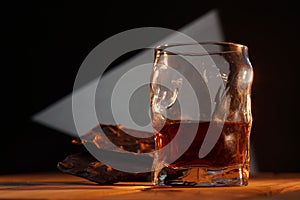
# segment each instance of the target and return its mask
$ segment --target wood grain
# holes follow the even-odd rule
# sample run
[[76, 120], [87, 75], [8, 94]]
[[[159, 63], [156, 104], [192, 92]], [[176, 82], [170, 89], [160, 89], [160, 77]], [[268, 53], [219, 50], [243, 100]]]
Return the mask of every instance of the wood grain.
[[152, 200], [161, 199], [168, 200], [187, 199], [191, 200], [196, 199], [223, 199], [228, 200], [243, 199], [266, 199], [275, 200], [279, 199], [300, 200], [300, 174], [279, 174], [275, 175], [271, 173], [257, 174], [250, 177], [250, 181], [248, 186], [238, 187], [203, 187], [193, 188], [155, 187], [149, 182], [119, 182], [112, 185], [100, 185], [79, 177], [58, 173], [45, 173], [43, 174], [31, 174], [9, 175], [4, 175], [0, 176], [0, 200], [7, 199], [18, 199], [22, 200], [33, 199], [60, 199], [58, 200], [77, 199], [150, 199]]

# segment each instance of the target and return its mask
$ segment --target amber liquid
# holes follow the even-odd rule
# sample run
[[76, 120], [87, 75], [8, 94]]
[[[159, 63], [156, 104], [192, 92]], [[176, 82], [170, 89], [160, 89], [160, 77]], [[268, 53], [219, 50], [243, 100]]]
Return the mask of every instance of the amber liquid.
[[[172, 167], [200, 167], [219, 168], [231, 166], [239, 164], [244, 164], [249, 163], [249, 140], [251, 124], [242, 122], [226, 122], [219, 129], [219, 133], [220, 135], [211, 151], [203, 158], [199, 158], [199, 153], [200, 149], [208, 130], [209, 126], [220, 126], [220, 123], [214, 122], [190, 121], [174, 121], [168, 120], [162, 125], [159, 123], [154, 123], [153, 126], [156, 131], [155, 135], [156, 149], [161, 149], [167, 145], [168, 149], [168, 155], [162, 155], [165, 153], [160, 153], [159, 158], [162, 159], [168, 156], [173, 162], [168, 164]], [[187, 142], [181, 139], [177, 142], [171, 142], [177, 134], [182, 134], [189, 138], [189, 134], [196, 131], [196, 134], [188, 148], [182, 153], [180, 157], [177, 156], [178, 151], [182, 151], [181, 147], [183, 142]], [[172, 158], [174, 153], [177, 157]]]

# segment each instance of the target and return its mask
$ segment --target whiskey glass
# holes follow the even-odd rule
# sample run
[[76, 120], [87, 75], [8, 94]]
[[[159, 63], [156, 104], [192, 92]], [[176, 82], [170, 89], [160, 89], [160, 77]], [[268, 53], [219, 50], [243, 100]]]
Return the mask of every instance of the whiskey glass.
[[165, 44], [155, 48], [155, 55], [150, 83], [150, 108], [152, 125], [155, 135], [155, 150], [153, 166], [153, 185], [164, 186], [244, 186], [248, 184], [250, 165], [250, 134], [252, 125], [251, 102], [251, 91], [253, 79], [253, 69], [249, 59], [247, 46], [229, 42], [198, 42], [183, 44]]

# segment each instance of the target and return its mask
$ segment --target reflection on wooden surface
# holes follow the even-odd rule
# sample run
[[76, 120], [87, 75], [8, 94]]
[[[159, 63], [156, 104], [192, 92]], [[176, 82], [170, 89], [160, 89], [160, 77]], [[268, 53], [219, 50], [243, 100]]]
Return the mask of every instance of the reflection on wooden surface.
[[279, 199], [298, 200], [300, 196], [300, 174], [277, 174], [267, 173], [252, 175], [248, 186], [242, 187], [212, 187], [190, 188], [170, 188], [172, 187], [159, 188], [153, 187], [150, 182], [122, 182], [112, 185], [99, 185], [81, 178], [74, 176], [58, 173], [46, 173], [42, 174], [32, 174], [10, 175], [4, 175], [0, 176], [0, 200], [3, 199], [134, 199], [163, 199], [165, 200], [170, 199], [174, 200], [186, 198], [190, 200], [197, 199], [231, 199], [270, 199], [275, 200]]

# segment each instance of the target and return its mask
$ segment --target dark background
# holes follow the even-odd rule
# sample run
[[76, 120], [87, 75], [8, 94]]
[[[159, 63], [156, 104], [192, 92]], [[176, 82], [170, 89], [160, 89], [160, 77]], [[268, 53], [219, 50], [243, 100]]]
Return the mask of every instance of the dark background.
[[31, 121], [30, 117], [71, 92], [76, 74], [83, 60], [92, 49], [105, 39], [118, 33], [133, 28], [148, 26], [163, 27], [177, 30], [186, 24], [215, 8], [219, 9], [222, 25], [225, 33], [226, 41], [241, 43], [249, 46], [249, 53], [254, 69], [255, 74], [252, 99], [254, 120], [251, 138], [260, 171], [287, 172], [300, 172], [299, 147], [300, 142], [299, 125], [298, 79], [299, 73], [299, 13], [297, 5], [288, 1], [277, 2], [269, 1], [211, 1], [207, 0], [183, 1], [151, 1], [147, 0], [134, 3], [119, 1], [60, 1], [56, 3], [52, 1], [12, 1], [1, 6], [2, 23], [1, 28], [4, 50], [1, 68], [2, 107], [2, 122], [0, 158], [0, 173], [18, 173], [48, 171], [57, 171], [56, 164], [68, 155], [79, 150], [71, 144], [72, 138], [55, 130], [40, 125]]

